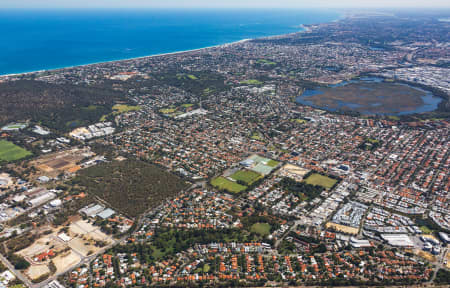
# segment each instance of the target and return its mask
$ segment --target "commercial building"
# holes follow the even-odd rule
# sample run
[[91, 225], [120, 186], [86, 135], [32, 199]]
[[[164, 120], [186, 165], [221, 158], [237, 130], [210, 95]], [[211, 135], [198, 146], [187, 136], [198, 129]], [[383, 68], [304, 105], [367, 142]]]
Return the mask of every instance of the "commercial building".
[[414, 245], [412, 241], [408, 235], [406, 234], [381, 234], [381, 238], [386, 241], [389, 245], [397, 247], [413, 247]]
[[56, 196], [56, 194], [52, 192], [47, 192], [45, 193], [40, 195], [28, 201], [28, 204], [33, 207], [43, 204], [55, 198]]

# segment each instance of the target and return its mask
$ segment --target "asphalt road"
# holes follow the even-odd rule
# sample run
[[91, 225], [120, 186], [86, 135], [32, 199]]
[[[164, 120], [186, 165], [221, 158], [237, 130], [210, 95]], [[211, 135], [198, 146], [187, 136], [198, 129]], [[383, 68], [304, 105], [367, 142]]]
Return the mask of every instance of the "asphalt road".
[[14, 268], [14, 264], [13, 266], [1, 253], [0, 255], [0, 259], [7, 268], [20, 280], [26, 285], [29, 287], [33, 287], [33, 283], [31, 283], [31, 281], [19, 271]]

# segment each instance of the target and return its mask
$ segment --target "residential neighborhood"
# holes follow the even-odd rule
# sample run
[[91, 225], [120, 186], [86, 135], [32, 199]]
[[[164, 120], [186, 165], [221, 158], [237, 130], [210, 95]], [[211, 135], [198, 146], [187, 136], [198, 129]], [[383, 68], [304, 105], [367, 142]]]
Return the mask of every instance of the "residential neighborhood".
[[27, 97], [31, 85], [33, 95], [75, 95], [58, 103], [46, 102], [45, 112], [25, 111], [14, 119], [0, 117], [0, 285], [6, 287], [159, 287], [164, 286], [187, 287], [365, 286], [446, 287], [450, 284], [450, 255], [448, 247], [450, 231], [450, 145], [448, 49], [448, 22], [391, 16], [346, 17], [334, 22], [305, 26], [304, 32], [243, 41], [197, 50], [0, 77], [0, 97], [6, 84], [12, 86], [20, 97]]

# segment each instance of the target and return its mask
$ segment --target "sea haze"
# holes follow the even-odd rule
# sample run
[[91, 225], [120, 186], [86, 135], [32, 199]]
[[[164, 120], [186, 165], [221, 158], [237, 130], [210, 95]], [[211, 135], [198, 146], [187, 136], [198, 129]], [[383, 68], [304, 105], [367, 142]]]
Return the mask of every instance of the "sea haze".
[[50, 69], [159, 54], [200, 48], [232, 42], [240, 40], [302, 31], [299, 25], [328, 22], [339, 18], [338, 12], [321, 10], [275, 10], [270, 10], [92, 10], [87, 11], [77, 10], [0, 10], [0, 29], [2, 37], [0, 44], [0, 75]]

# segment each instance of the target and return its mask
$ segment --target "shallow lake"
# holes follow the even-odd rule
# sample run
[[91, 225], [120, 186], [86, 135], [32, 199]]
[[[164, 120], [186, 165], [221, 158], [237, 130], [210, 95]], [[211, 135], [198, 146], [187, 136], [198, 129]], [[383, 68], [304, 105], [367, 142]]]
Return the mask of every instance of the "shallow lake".
[[338, 84], [307, 90], [300, 96], [296, 98], [297, 103], [331, 111], [356, 111], [368, 115], [372, 114], [381, 115], [402, 115], [427, 112], [435, 110], [442, 99], [433, 95], [431, 92], [409, 85], [401, 83], [384, 82], [382, 78], [369, 77], [342, 82]]

